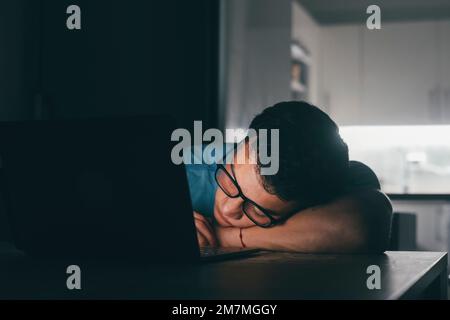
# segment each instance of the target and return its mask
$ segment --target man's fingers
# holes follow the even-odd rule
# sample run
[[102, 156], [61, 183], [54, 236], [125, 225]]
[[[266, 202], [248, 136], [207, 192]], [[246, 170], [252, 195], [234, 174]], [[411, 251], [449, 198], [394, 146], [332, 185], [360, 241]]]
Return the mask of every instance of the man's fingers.
[[195, 224], [198, 232], [208, 241], [209, 245], [214, 246], [218, 245], [217, 244], [216, 238], [213, 230], [212, 229], [212, 228], [202, 221], [195, 219]]
[[210, 233], [215, 234], [214, 228], [213, 228], [209, 222], [203, 220], [197, 219], [195, 217], [195, 223], [200, 225], [201, 224], [203, 229], [203, 227], [206, 228], [209, 232]]
[[199, 232], [197, 232], [197, 236], [198, 242], [200, 247], [203, 247], [208, 246], [208, 242], [206, 238]]
[[203, 237], [205, 237], [210, 246], [216, 246], [217, 241], [216, 243], [215, 235], [206, 227], [204, 223], [198, 220], [195, 222], [197, 230]]
[[217, 246], [217, 241], [214, 230], [207, 218], [200, 214], [194, 211], [194, 219], [197, 230], [201, 235], [202, 239], [206, 239], [207, 244], [205, 245], [213, 246]]
[[204, 216], [194, 211], [194, 218], [203, 222], [210, 231], [211, 233], [215, 234], [214, 229], [212, 226], [211, 222]]
[[194, 211], [194, 218], [197, 219], [198, 219], [207, 223], [209, 223], [208, 219], [204, 216], [203, 215], [198, 213]]

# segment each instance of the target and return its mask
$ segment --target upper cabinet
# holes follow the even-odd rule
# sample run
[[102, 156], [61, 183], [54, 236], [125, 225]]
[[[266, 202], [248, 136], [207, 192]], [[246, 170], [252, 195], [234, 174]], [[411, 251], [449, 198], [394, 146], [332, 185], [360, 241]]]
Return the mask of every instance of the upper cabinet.
[[362, 57], [361, 70], [363, 85], [361, 111], [362, 116], [361, 121], [365, 124], [427, 124], [440, 122], [437, 97], [438, 81], [437, 70], [438, 66], [437, 59], [438, 40], [436, 36], [437, 26], [436, 22], [422, 22], [418, 23], [384, 23], [381, 30], [369, 30], [364, 28], [362, 40]]
[[439, 21], [439, 32], [440, 50], [441, 50], [439, 62], [440, 62], [440, 66], [439, 70], [440, 76], [440, 90], [441, 102], [440, 100], [443, 116], [446, 123], [450, 123], [450, 21]]
[[410, 22], [384, 23], [381, 30], [370, 30], [360, 25], [324, 27], [321, 39], [322, 56], [321, 89], [321, 103], [327, 106], [331, 115], [339, 125], [413, 125], [450, 123], [450, 21], [425, 21], [423, 22]]
[[359, 113], [360, 109], [361, 95], [361, 80], [360, 65], [358, 61], [360, 57], [360, 47], [358, 41], [354, 40], [359, 38], [360, 30], [359, 26], [337, 26], [335, 27], [323, 27], [321, 30], [321, 58], [319, 82], [320, 82], [321, 92], [319, 96], [319, 105], [340, 125], [350, 124], [360, 117]]

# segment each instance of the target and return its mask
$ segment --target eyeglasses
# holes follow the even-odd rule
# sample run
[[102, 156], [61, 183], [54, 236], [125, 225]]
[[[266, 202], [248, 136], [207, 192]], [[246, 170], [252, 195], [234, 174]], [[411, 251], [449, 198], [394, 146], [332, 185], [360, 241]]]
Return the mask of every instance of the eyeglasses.
[[242, 205], [242, 209], [246, 216], [253, 222], [257, 225], [264, 228], [268, 228], [273, 226], [279, 221], [272, 216], [272, 211], [265, 209], [244, 195], [240, 187], [235, 178], [234, 169], [233, 163], [231, 164], [232, 176], [222, 164], [217, 164], [217, 167], [215, 175], [215, 179], [218, 185], [221, 189], [228, 197], [232, 198], [236, 198], [240, 197], [244, 200]]

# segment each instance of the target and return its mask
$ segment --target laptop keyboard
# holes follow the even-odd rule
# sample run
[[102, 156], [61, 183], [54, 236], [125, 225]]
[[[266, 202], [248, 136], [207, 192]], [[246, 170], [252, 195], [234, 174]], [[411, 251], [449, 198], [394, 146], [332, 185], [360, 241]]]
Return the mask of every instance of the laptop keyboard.
[[200, 253], [202, 257], [210, 256], [214, 256], [224, 254], [233, 253], [241, 251], [239, 248], [234, 248], [208, 247], [201, 247], [200, 249]]

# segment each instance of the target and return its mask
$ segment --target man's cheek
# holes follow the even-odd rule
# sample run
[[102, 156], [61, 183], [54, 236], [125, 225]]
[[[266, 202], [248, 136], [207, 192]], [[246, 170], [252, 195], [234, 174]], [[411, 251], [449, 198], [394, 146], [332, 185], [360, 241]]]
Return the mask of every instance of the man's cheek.
[[224, 216], [221, 209], [220, 205], [220, 201], [215, 200], [217, 201], [216, 202], [214, 206], [214, 219], [217, 224], [223, 227], [228, 227], [232, 226], [222, 217]]
[[[226, 201], [228, 200], [228, 196], [224, 194], [224, 193], [220, 188], [216, 191], [215, 200], [214, 213], [215, 217], [220, 216], [219, 219], [215, 218], [217, 222], [224, 227], [232, 227], [245, 228], [255, 226], [255, 224], [243, 213], [239, 219], [231, 218], [226, 214]], [[224, 219], [220, 219], [220, 217], [223, 217], [226, 216], [226, 222]]]
[[241, 220], [242, 225], [239, 227], [244, 228], [255, 226], [255, 225], [248, 217], [244, 216]]
[[225, 195], [221, 189], [219, 188], [217, 188], [215, 195], [215, 206], [216, 206], [222, 201], [223, 201]]
[[233, 227], [242, 228], [246, 228], [251, 227], [256, 225], [243, 213], [243, 215], [238, 219], [234, 219], [230, 220], [230, 224], [231, 223]]

